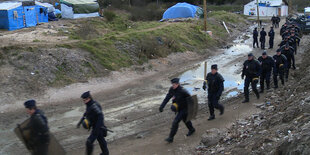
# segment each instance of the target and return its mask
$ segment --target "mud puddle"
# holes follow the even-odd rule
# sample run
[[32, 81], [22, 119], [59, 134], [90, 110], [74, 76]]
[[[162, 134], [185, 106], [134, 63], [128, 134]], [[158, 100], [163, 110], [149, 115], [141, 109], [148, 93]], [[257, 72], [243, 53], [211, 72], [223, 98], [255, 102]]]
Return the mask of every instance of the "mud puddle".
[[252, 51], [250, 43], [250, 39], [244, 40], [241, 38], [250, 38], [250, 34], [251, 33], [247, 32], [232, 42], [235, 44], [227, 49], [220, 49], [222, 54], [215, 56], [211, 57], [208, 59], [198, 64], [192, 69], [185, 72], [179, 76], [181, 82], [186, 89], [192, 94], [196, 94], [199, 96], [206, 96], [206, 92], [202, 88], [203, 83], [204, 79], [204, 75], [205, 61], [207, 64], [207, 73], [211, 71], [210, 67], [213, 64], [217, 64], [219, 69], [219, 73], [223, 76], [225, 80], [224, 85], [225, 88], [223, 97], [226, 98], [237, 96], [243, 88], [243, 81], [241, 78], [241, 69], [243, 61], [246, 59], [246, 55]]

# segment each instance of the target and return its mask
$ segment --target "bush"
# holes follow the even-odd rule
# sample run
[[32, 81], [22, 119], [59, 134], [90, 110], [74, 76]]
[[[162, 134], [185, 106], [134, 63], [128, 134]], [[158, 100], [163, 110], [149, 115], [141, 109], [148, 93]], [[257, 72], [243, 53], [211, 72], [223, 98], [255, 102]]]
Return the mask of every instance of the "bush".
[[103, 15], [107, 20], [109, 22], [113, 21], [115, 19], [116, 15], [114, 12], [110, 11], [105, 11], [104, 10]]
[[164, 10], [155, 3], [151, 3], [145, 7], [133, 7], [129, 8], [129, 12], [131, 13], [130, 19], [134, 21], [148, 21], [159, 20], [161, 19], [164, 12]]

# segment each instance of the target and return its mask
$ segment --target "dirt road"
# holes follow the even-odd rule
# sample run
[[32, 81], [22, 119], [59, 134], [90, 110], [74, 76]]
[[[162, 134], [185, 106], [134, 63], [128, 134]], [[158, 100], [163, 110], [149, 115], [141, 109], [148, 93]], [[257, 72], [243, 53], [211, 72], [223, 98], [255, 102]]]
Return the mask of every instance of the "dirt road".
[[[199, 96], [200, 109], [198, 119], [193, 122], [197, 130], [196, 134], [188, 138], [184, 136], [187, 131], [182, 122], [174, 143], [168, 145], [163, 141], [169, 133], [170, 128], [174, 115], [167, 106], [164, 113], [158, 113], [158, 108], [169, 87], [169, 78], [177, 76], [183, 76], [182, 72], [189, 70], [198, 64], [206, 58], [198, 58], [192, 53], [188, 53], [189, 57], [184, 57], [176, 55], [163, 59], [157, 61], [152, 63], [169, 63], [171, 59], [178, 59], [183, 58], [183, 61], [173, 61], [168, 70], [164, 69], [160, 71], [141, 75], [135, 81], [131, 81], [123, 75], [117, 74], [118, 80], [108, 85], [101, 85], [95, 82], [90, 85], [82, 84], [64, 88], [61, 90], [49, 92], [50, 99], [47, 103], [41, 102], [41, 108], [45, 111], [49, 121], [50, 130], [54, 133], [56, 137], [64, 147], [68, 154], [84, 154], [85, 145], [85, 140], [89, 134], [86, 130], [80, 129], [76, 129], [75, 125], [82, 115], [85, 108], [78, 97], [72, 98], [70, 96], [78, 96], [84, 91], [93, 90], [97, 93], [93, 96], [103, 106], [106, 125], [115, 132], [107, 137], [111, 154], [195, 154], [192, 152], [183, 152], [192, 149], [185, 149], [197, 146], [204, 131], [211, 128], [223, 128], [228, 127], [237, 119], [243, 118], [259, 111], [254, 104], [264, 103], [263, 95], [260, 100], [253, 99], [251, 103], [247, 104], [241, 104], [242, 96], [233, 95], [236, 97], [226, 99], [222, 102], [226, 105], [226, 113], [222, 116], [217, 117], [215, 121], [209, 122], [206, 120], [208, 116], [206, 102], [205, 100], [206, 96], [204, 92], [200, 90], [196, 92]], [[9, 112], [4, 112], [0, 114], [1, 119], [0, 126], [0, 154], [25, 154], [25, 148], [12, 132], [12, 129], [27, 116], [22, 108]], [[238, 71], [229, 73], [230, 69], [222, 71], [226, 74], [231, 74], [234, 81], [240, 74], [240, 67], [248, 52], [251, 41], [241, 43], [247, 46], [241, 53], [234, 55], [228, 55], [235, 58], [227, 61], [224, 56], [213, 63], [219, 63], [226, 67], [231, 66]], [[214, 55], [226, 55], [228, 50], [214, 50]], [[196, 81], [186, 89], [197, 87], [202, 84]], [[261, 50], [255, 49], [254, 52], [257, 56], [261, 54]], [[96, 152], [99, 152], [99, 147], [96, 145]], [[233, 85], [238, 93], [238, 86]], [[276, 38], [276, 43], [278, 43], [280, 38]], [[227, 88], [225, 95], [229, 94]], [[49, 102], [54, 100], [54, 103]], [[238, 42], [235, 44], [242, 44]], [[220, 62], [225, 61], [226, 63]]]

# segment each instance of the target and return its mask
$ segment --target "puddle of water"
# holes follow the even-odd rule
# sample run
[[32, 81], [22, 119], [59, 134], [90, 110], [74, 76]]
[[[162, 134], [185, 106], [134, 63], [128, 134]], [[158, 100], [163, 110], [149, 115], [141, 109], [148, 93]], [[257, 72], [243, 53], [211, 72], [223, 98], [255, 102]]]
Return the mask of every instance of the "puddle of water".
[[[236, 71], [240, 70], [242, 66], [242, 62], [235, 61], [239, 58], [244, 57], [246, 60], [246, 55], [252, 51], [250, 44], [251, 39], [243, 40], [241, 39], [245, 36], [251, 38], [249, 32], [245, 33], [237, 39], [233, 41], [235, 45], [229, 48], [222, 51], [223, 53], [219, 55], [210, 58], [205, 61], [208, 63], [207, 72], [210, 72], [210, 65], [217, 64], [219, 68], [219, 73], [223, 76], [225, 80], [224, 84], [225, 90], [223, 91], [228, 93], [223, 97], [232, 97], [237, 95], [243, 88], [243, 81], [241, 78], [241, 73], [236, 73]], [[184, 87], [186, 89], [192, 94], [202, 95], [205, 93], [202, 89], [204, 78], [204, 62], [197, 64], [198, 67], [196, 67], [183, 73], [183, 74], [179, 76], [180, 80]]]

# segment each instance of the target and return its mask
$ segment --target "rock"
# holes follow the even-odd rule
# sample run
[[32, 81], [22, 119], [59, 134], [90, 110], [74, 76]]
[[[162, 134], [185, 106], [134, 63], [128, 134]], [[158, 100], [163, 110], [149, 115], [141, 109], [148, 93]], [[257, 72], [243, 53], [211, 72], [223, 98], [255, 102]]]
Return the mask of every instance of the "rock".
[[224, 132], [218, 129], [214, 128], [213, 129], [207, 130], [208, 131], [204, 134], [202, 136], [201, 142], [204, 146], [208, 147], [212, 146], [216, 144], [222, 139], [223, 139]]

